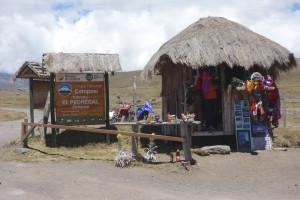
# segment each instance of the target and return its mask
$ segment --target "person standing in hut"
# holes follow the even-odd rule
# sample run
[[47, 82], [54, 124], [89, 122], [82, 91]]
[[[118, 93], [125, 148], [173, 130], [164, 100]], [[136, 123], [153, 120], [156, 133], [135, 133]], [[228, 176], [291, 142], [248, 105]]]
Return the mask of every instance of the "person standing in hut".
[[195, 85], [197, 88], [201, 88], [200, 90], [202, 98], [202, 106], [204, 126], [204, 130], [208, 131], [212, 131], [217, 129], [218, 127], [218, 109], [217, 90], [217, 86], [215, 83], [215, 78], [217, 77], [215, 73], [213, 73], [214, 69], [206, 67], [201, 70], [201, 71], [197, 70], [197, 75], [195, 81]]

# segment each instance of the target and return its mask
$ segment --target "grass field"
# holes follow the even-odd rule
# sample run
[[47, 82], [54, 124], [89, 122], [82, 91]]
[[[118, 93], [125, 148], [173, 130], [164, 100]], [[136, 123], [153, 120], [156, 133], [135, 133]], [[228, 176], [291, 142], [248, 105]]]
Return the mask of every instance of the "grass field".
[[0, 121], [10, 121], [24, 118], [28, 115], [27, 114], [23, 112], [19, 112], [8, 110], [0, 109]]
[[0, 89], [0, 94], [1, 92], [0, 99], [0, 107], [10, 108], [10, 107], [17, 108], [29, 107], [29, 94], [28, 90], [24, 89]]

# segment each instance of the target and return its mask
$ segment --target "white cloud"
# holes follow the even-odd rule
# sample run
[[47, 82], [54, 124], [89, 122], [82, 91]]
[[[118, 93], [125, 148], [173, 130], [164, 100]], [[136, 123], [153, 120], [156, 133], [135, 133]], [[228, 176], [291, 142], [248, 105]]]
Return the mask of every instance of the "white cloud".
[[281, 0], [271, 1], [242, 1], [238, 0], [218, 1], [187, 0], [183, 1], [177, 0], [158, 1], [158, 0], [146, 1], [130, 0], [125, 2], [120, 0], [103, 1], [99, 0], [79, 1], [55, 1], [55, 0], [43, 2], [37, 0], [5, 1], [0, 0], [0, 71], [13, 73], [26, 61], [34, 61], [41, 62], [42, 54], [46, 52], [66, 52], [119, 53], [122, 67], [124, 71], [142, 69], [146, 63], [162, 44], [192, 23], [202, 17], [213, 16], [221, 16], [242, 24], [254, 31], [286, 47], [300, 58], [300, 27], [296, 25], [300, 22], [300, 1]]

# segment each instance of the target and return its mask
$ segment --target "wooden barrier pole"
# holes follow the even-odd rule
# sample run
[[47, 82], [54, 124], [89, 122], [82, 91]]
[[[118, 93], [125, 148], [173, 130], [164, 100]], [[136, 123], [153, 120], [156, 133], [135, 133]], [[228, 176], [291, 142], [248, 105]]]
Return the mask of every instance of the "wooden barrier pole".
[[[133, 105], [134, 113], [134, 122], [137, 122], [136, 104], [136, 76], [133, 76], [132, 80], [133, 82], [133, 104], [134, 106]], [[132, 154], [135, 156], [139, 155], [138, 154], [138, 138], [136, 137], [132, 137]], [[138, 125], [136, 124], [134, 125], [132, 125], [132, 130], [134, 133], [138, 133]], [[129, 117], [129, 118], [131, 118], [130, 114]], [[131, 119], [129, 119], [129, 120], [130, 121]]]
[[[139, 155], [138, 154], [138, 137], [132, 137], [132, 154], [135, 156]], [[132, 125], [132, 130], [133, 132], [138, 134], [138, 125]]]
[[[106, 125], [106, 129], [110, 130], [109, 114], [109, 79], [108, 72], [105, 72], [104, 76], [105, 86], [105, 116], [106, 122], [105, 120]], [[107, 144], [110, 144], [111, 143], [111, 139], [109, 134], [106, 135], [106, 140]]]
[[26, 137], [25, 139], [23, 138], [27, 135], [28, 129], [28, 125], [25, 123], [28, 123], [28, 119], [26, 117], [24, 120], [24, 123], [22, 123], [22, 133], [21, 142], [23, 139], [23, 147], [26, 147], [27, 149], [28, 145], [28, 140]]
[[191, 152], [190, 147], [191, 149], [191, 134], [189, 133], [189, 129], [188, 124], [183, 122], [184, 123], [180, 123], [180, 131], [181, 137], [186, 138], [186, 141], [182, 142], [184, 152], [185, 156], [185, 160], [186, 162], [190, 162], [192, 159]]
[[[34, 78], [30, 77], [29, 82], [29, 88], [30, 104], [30, 122], [33, 123], [34, 123], [34, 104], [33, 89], [33, 79]], [[33, 137], [35, 135], [34, 128], [31, 133]]]
[[[43, 116], [43, 123], [45, 124], [49, 123], [48, 122], [50, 110], [50, 90], [48, 93], [46, 102], [44, 107]], [[41, 139], [44, 140], [46, 139], [47, 129], [47, 127], [44, 127], [44, 134], [42, 134]]]

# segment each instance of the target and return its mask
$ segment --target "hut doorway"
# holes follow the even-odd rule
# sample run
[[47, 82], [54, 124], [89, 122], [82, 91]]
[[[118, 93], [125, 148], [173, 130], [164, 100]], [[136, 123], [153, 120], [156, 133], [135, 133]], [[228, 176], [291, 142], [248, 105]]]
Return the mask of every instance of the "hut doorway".
[[202, 67], [197, 69], [193, 69], [191, 72], [191, 76], [188, 80], [188, 86], [186, 96], [186, 101], [187, 107], [186, 112], [195, 113], [196, 119], [202, 122], [201, 131], [223, 131], [222, 121], [222, 102], [221, 83], [220, 79], [221, 75], [220, 72], [219, 67]]

